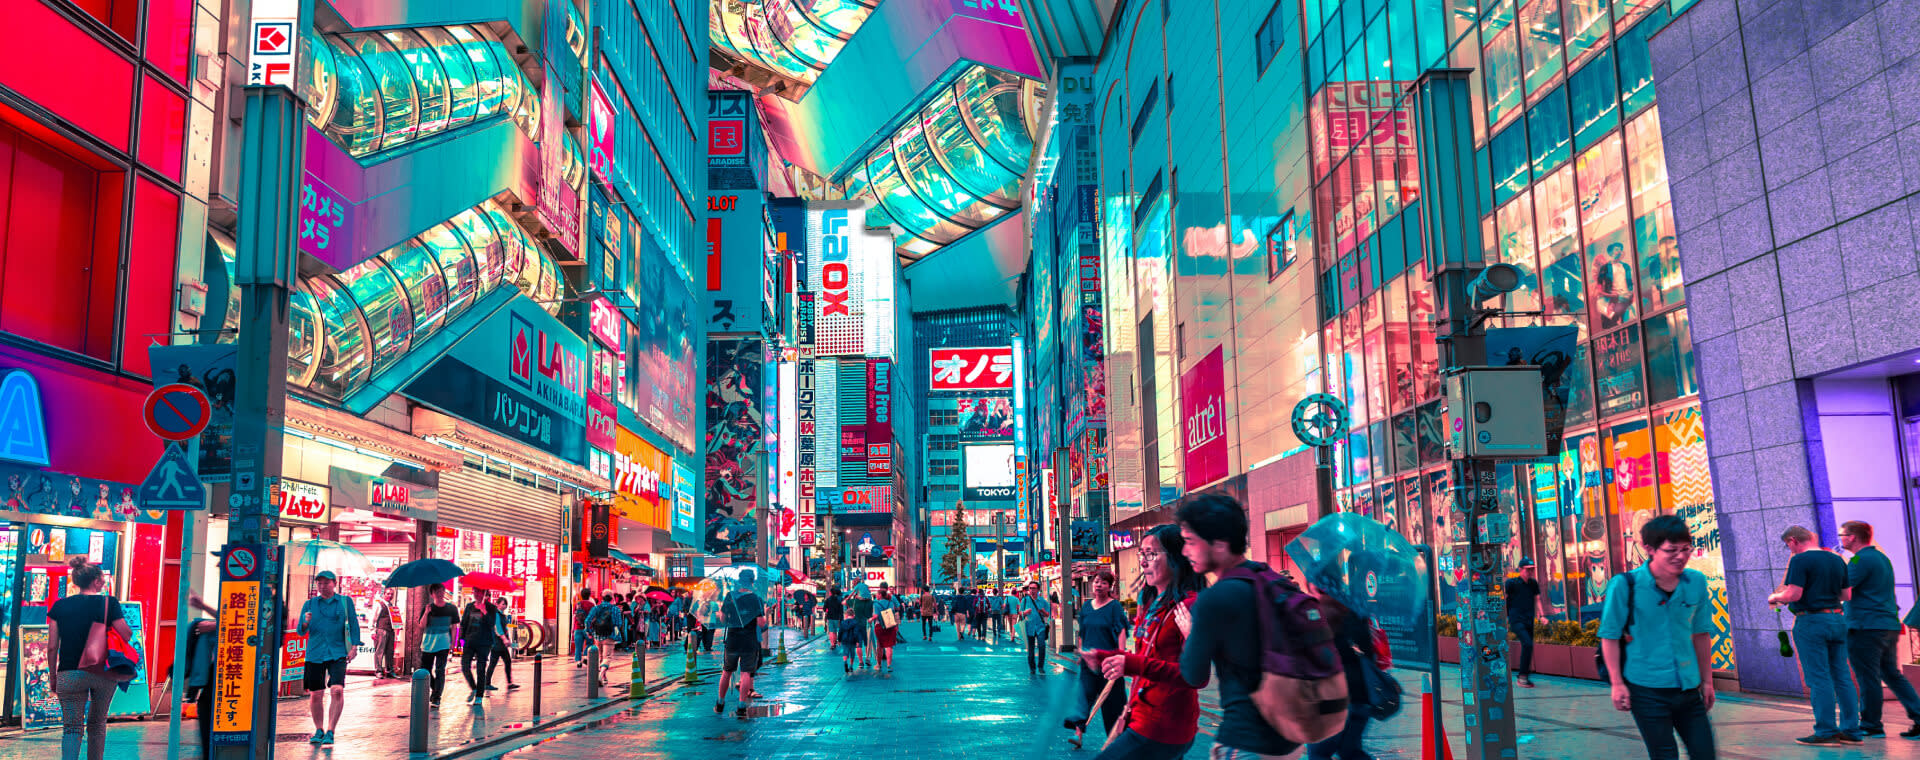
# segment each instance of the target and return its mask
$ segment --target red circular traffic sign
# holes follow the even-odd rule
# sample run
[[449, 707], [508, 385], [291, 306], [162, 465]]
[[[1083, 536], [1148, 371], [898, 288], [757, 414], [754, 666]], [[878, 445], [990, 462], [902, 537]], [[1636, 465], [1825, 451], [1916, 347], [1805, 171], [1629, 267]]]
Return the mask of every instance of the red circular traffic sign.
[[199, 435], [207, 426], [210, 420], [211, 406], [205, 394], [196, 387], [180, 382], [159, 387], [150, 393], [145, 402], [143, 418], [148, 428], [158, 437], [171, 441], [184, 441]]

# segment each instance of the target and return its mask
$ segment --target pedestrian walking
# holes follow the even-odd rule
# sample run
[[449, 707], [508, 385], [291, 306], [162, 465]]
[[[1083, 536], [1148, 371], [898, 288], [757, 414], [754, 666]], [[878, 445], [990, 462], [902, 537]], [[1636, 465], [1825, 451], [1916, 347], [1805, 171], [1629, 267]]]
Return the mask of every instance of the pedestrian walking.
[[1514, 632], [1520, 645], [1519, 666], [1516, 681], [1522, 688], [1534, 688], [1531, 678], [1534, 643], [1533, 620], [1546, 618], [1544, 602], [1536, 576], [1535, 562], [1523, 557], [1519, 563], [1518, 575], [1507, 579], [1503, 585], [1506, 616], [1509, 630]]
[[747, 718], [749, 702], [754, 695], [753, 685], [754, 677], [761, 665], [762, 646], [760, 632], [765, 623], [765, 607], [761, 599], [749, 589], [757, 576], [751, 568], [740, 572], [741, 587], [729, 593], [725, 602], [733, 608], [735, 625], [729, 627], [725, 638], [722, 673], [715, 705], [715, 713], [724, 713], [730, 683], [738, 672], [739, 701], [736, 717]]
[[1334, 635], [1335, 644], [1341, 659], [1349, 694], [1349, 703], [1346, 723], [1341, 732], [1334, 737], [1307, 745], [1307, 757], [1314, 760], [1371, 760], [1372, 756], [1363, 747], [1364, 736], [1373, 711], [1367, 669], [1373, 667], [1379, 653], [1375, 649], [1372, 621], [1308, 584], [1306, 591], [1318, 599]]
[[428, 602], [422, 617], [424, 624], [421, 646], [422, 656], [422, 667], [429, 671], [429, 706], [435, 708], [439, 707], [445, 684], [447, 664], [451, 653], [453, 628], [459, 617], [459, 612], [447, 599], [446, 587], [440, 583], [433, 583], [427, 589]]
[[841, 621], [844, 617], [845, 607], [844, 601], [837, 586], [830, 586], [827, 595], [822, 602], [823, 614], [830, 631], [837, 631]]
[[393, 621], [392, 594], [391, 590], [383, 590], [376, 595], [371, 613], [374, 625], [373, 637], [376, 675], [382, 678], [400, 678], [395, 659], [393, 646], [395, 638], [395, 626]]
[[931, 641], [934, 628], [940, 609], [939, 601], [930, 588], [922, 587], [918, 599], [918, 604], [920, 616], [920, 621], [923, 632], [923, 641]]
[[797, 596], [796, 609], [799, 620], [797, 621], [803, 629], [806, 636], [810, 638], [814, 635], [814, 624], [813, 617], [816, 604], [816, 598], [812, 592], [803, 592]]
[[1822, 547], [1813, 532], [1795, 524], [1782, 533], [1781, 540], [1792, 554], [1782, 588], [1768, 597], [1768, 603], [1776, 608], [1784, 603], [1794, 615], [1792, 635], [1812, 707], [1815, 725], [1813, 734], [1794, 740], [1799, 744], [1819, 746], [1859, 744], [1862, 740], [1858, 699], [1848, 660], [1846, 623], [1842, 603], [1849, 599], [1847, 563], [1836, 554]]
[[956, 642], [966, 639], [967, 629], [971, 619], [971, 610], [973, 602], [973, 595], [967, 589], [958, 589], [950, 609], [952, 621], [956, 634]]
[[586, 646], [591, 642], [591, 635], [587, 625], [587, 617], [596, 604], [596, 598], [590, 589], [583, 589], [573, 605], [571, 622], [572, 632], [571, 643], [577, 666], [584, 657]]
[[1248, 611], [1257, 609], [1259, 596], [1251, 579], [1231, 571], [1270, 572], [1266, 565], [1245, 559], [1248, 530], [1247, 514], [1237, 501], [1220, 494], [1204, 494], [1179, 507], [1176, 518], [1183, 538], [1182, 552], [1197, 572], [1217, 574], [1220, 580], [1200, 593], [1193, 604], [1191, 628], [1180, 661], [1181, 676], [1194, 689], [1207, 687], [1213, 673], [1219, 674], [1220, 719], [1210, 756], [1211, 760], [1238, 760], [1289, 754], [1300, 745], [1281, 736], [1262, 716], [1251, 697], [1263, 677], [1262, 658], [1267, 651], [1258, 626], [1249, 620]]
[[504, 672], [508, 691], [519, 688], [512, 677], [512, 651], [517, 642], [511, 625], [512, 615], [505, 605], [497, 605], [494, 630], [495, 634], [491, 655], [493, 659], [487, 682], [487, 691], [495, 690], [490, 676], [494, 672]]
[[[1112, 571], [1102, 569], [1095, 572], [1091, 582], [1092, 588], [1091, 598], [1084, 603], [1078, 614], [1080, 626], [1079, 650], [1083, 652], [1098, 651], [1120, 651], [1122, 638], [1129, 624], [1124, 608], [1114, 596], [1116, 581]], [[1076, 736], [1083, 734], [1090, 721], [1094, 703], [1108, 682], [1095, 663], [1090, 663], [1083, 657], [1079, 672], [1080, 700], [1073, 715], [1066, 720], [1066, 727], [1076, 731]], [[1100, 705], [1102, 723], [1108, 736], [1112, 735], [1126, 703], [1125, 684], [1120, 684], [1118, 693], [1112, 695]]]
[[982, 641], [986, 640], [985, 630], [988, 618], [992, 612], [991, 601], [982, 589], [975, 589], [971, 611], [971, 626], [974, 637]]
[[1715, 739], [1708, 713], [1715, 703], [1709, 652], [1713, 625], [1706, 576], [1685, 566], [1696, 548], [1684, 518], [1664, 514], [1642, 525], [1639, 538], [1649, 560], [1640, 567], [1612, 579], [1604, 593], [1602, 617], [1598, 631], [1615, 709], [1631, 712], [1652, 760], [1676, 760], [1680, 757], [1675, 737], [1685, 745], [1690, 760], [1713, 760], [1716, 756]]
[[874, 601], [875, 617], [875, 661], [878, 668], [887, 672], [892, 671], [892, 651], [898, 640], [898, 628], [903, 607], [893, 594], [888, 583], [883, 581], [880, 585], [877, 597]]
[[1861, 701], [1861, 729], [1866, 737], [1885, 737], [1883, 720], [1884, 698], [1882, 683], [1892, 691], [1904, 709], [1913, 726], [1899, 734], [1904, 738], [1920, 738], [1920, 695], [1902, 672], [1898, 656], [1901, 622], [1898, 616], [1893, 563], [1875, 542], [1873, 525], [1862, 521], [1847, 521], [1840, 526], [1841, 547], [1854, 555], [1848, 562], [1848, 585], [1852, 596], [1844, 603], [1849, 656]]
[[869, 630], [872, 626], [874, 615], [874, 602], [869, 592], [863, 593], [856, 590], [850, 603], [856, 617], [862, 624], [862, 638], [855, 647], [862, 667], [869, 667], [873, 665], [874, 653], [869, 650], [868, 643], [876, 640], [876, 636]]
[[1173, 760], [1184, 756], [1195, 740], [1200, 712], [1198, 693], [1183, 677], [1180, 659], [1187, 642], [1196, 595], [1206, 586], [1204, 578], [1183, 554], [1184, 540], [1177, 525], [1157, 527], [1144, 535], [1137, 548], [1144, 587], [1133, 621], [1133, 652], [1103, 649], [1089, 650], [1082, 655], [1082, 663], [1098, 671], [1108, 682], [1133, 677], [1132, 689], [1125, 712], [1125, 725], [1118, 737], [1112, 735], [1096, 760]]
[[318, 595], [306, 600], [300, 613], [296, 632], [307, 637], [303, 685], [310, 694], [309, 709], [316, 731], [310, 742], [321, 745], [332, 745], [334, 732], [344, 708], [344, 688], [347, 664], [355, 649], [362, 645], [357, 612], [351, 598], [337, 593], [337, 578], [332, 570], [321, 570], [312, 580]]
[[485, 589], [474, 589], [473, 600], [462, 609], [460, 626], [462, 640], [461, 669], [470, 691], [468, 703], [473, 704], [482, 701], [490, 684], [499, 613], [490, 600], [491, 592]]
[[865, 631], [851, 608], [845, 608], [841, 618], [835, 621], [835, 638], [843, 657], [843, 670], [849, 678], [854, 670], [859, 642]]
[[213, 673], [217, 648], [217, 609], [206, 603], [199, 595], [189, 593], [189, 605], [211, 617], [195, 619], [190, 628], [184, 697], [194, 701], [196, 708], [196, 722], [204, 757], [212, 758], [211, 732], [213, 711]]
[[[619, 623], [622, 614], [614, 601], [616, 595], [609, 592], [603, 594], [601, 603], [593, 608], [588, 615], [587, 625], [599, 650], [599, 673], [593, 675], [604, 683], [606, 674], [610, 668], [610, 661], [617, 642]], [[581, 662], [585, 657], [584, 649], [581, 655]]]
[[1052, 608], [1051, 604], [1041, 596], [1038, 583], [1034, 582], [1025, 587], [1024, 593], [1019, 595], [1015, 613], [1023, 630], [1030, 673], [1042, 673], [1046, 664], [1046, 648], [1045, 634]]
[[52, 665], [49, 685], [60, 702], [62, 719], [61, 760], [79, 760], [84, 738], [87, 760], [102, 760], [104, 755], [106, 722], [114, 692], [122, 683], [105, 672], [105, 663], [83, 662], [94, 623], [102, 624], [129, 643], [134, 638], [118, 599], [105, 593], [105, 574], [99, 566], [88, 562], [85, 554], [69, 557], [68, 579], [77, 592], [52, 604], [47, 610], [48, 630], [46, 661]]

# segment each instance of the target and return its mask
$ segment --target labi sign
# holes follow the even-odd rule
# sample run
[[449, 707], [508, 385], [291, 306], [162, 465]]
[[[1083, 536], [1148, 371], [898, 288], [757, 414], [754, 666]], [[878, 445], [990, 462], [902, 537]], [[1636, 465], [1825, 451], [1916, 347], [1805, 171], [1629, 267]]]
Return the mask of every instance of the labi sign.
[[586, 342], [524, 296], [516, 299], [464, 338], [404, 390], [405, 395], [503, 435], [580, 464], [586, 463]]

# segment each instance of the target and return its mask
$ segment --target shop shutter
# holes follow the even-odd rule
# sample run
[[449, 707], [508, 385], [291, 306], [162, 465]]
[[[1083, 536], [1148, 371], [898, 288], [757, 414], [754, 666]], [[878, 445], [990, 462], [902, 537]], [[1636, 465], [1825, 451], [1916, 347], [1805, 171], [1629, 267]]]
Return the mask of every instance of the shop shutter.
[[561, 536], [561, 498], [559, 494], [525, 485], [507, 478], [464, 468], [440, 474], [438, 492], [438, 525], [557, 544]]

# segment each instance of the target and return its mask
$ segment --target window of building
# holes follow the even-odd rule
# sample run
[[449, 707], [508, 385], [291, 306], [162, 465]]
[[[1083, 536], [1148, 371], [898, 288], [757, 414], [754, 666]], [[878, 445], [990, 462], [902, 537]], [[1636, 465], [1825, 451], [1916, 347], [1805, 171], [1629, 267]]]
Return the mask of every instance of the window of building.
[[1543, 177], [1566, 162], [1571, 156], [1571, 138], [1565, 88], [1558, 87], [1541, 96], [1537, 104], [1528, 111], [1527, 122], [1534, 176]]
[[1565, 56], [1562, 44], [1563, 33], [1561, 0], [1532, 0], [1521, 7], [1518, 27], [1524, 34], [1522, 47], [1525, 87], [1527, 94], [1534, 95], [1556, 83], [1564, 70]]
[[1618, 93], [1611, 51], [1596, 56], [1592, 61], [1572, 75], [1569, 82], [1575, 150], [1584, 150], [1603, 139], [1619, 125]]
[[1648, 392], [1652, 403], [1657, 404], [1697, 394], [1698, 390], [1695, 360], [1690, 331], [1690, 322], [1687, 309], [1681, 308], [1651, 317], [1644, 322], [1647, 357], [1647, 372]]
[[1575, 167], [1579, 196], [1583, 201], [1580, 216], [1586, 242], [1592, 325], [1595, 333], [1610, 331], [1636, 318], [1634, 291], [1635, 283], [1633, 259], [1627, 248], [1631, 243], [1628, 221], [1621, 137], [1615, 134], [1581, 155]]
[[125, 172], [108, 169], [82, 147], [66, 141], [55, 143], [0, 122], [0, 232], [0, 330], [103, 360], [112, 358], [116, 323]]
[[1131, 131], [1131, 142], [1137, 141], [1147, 121], [1158, 101], [1159, 83], [1157, 77], [1150, 86], [1142, 100], [1132, 124]]

